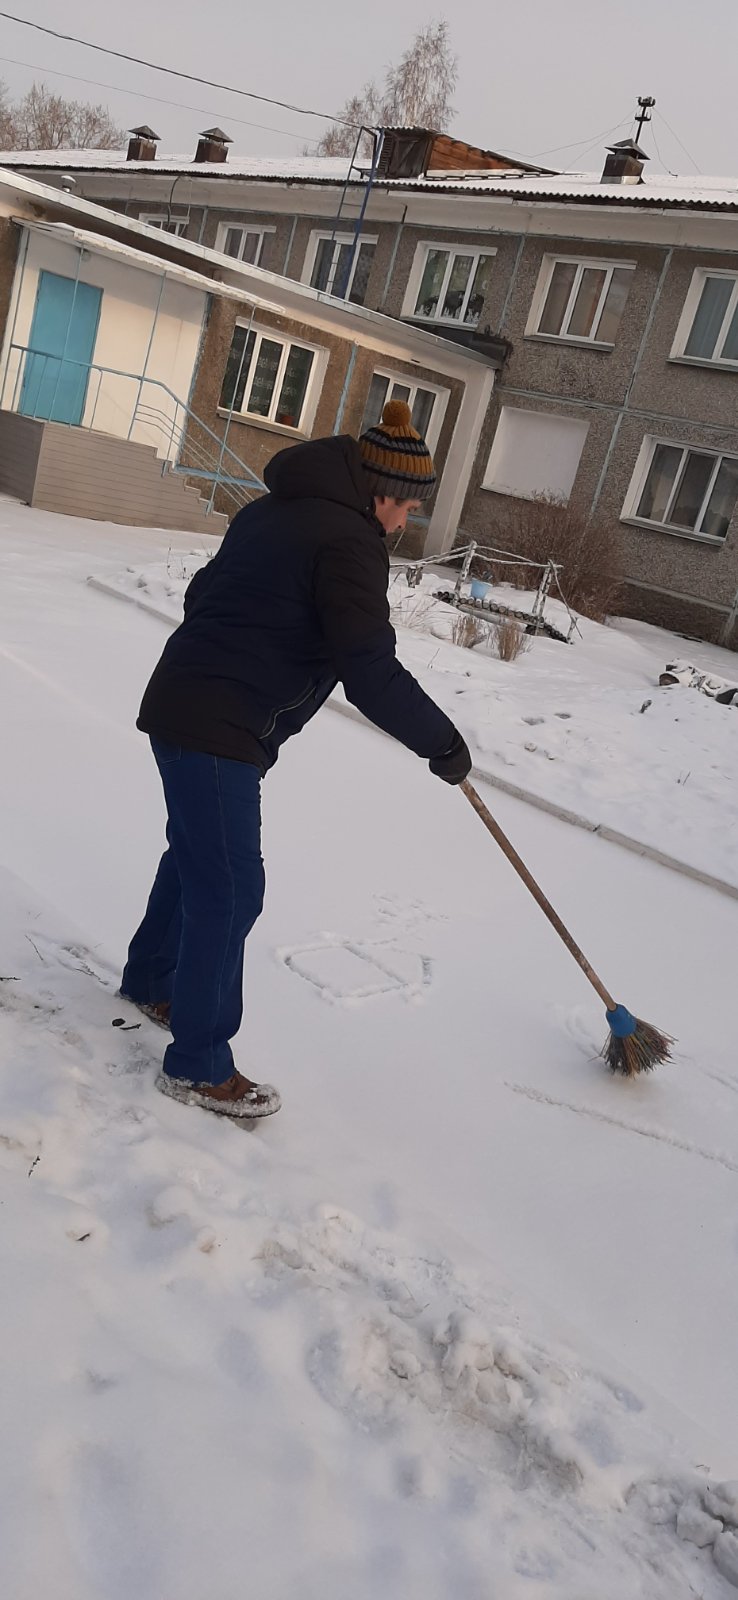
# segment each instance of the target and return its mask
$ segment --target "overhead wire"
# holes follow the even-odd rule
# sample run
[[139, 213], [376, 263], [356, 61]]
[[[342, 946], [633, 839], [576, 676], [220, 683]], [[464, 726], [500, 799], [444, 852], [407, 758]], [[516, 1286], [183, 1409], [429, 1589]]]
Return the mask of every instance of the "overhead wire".
[[318, 144], [317, 140], [308, 139], [305, 134], [258, 123], [235, 115], [230, 110], [207, 108], [153, 95], [135, 88], [128, 88], [119, 84], [112, 84], [70, 73], [0, 55], [0, 63], [23, 67], [33, 72], [60, 77], [68, 81], [127, 95], [138, 100], [143, 99], [153, 103], [198, 113], [204, 116], [221, 116], [234, 123], [263, 131], [267, 131], [312, 144]]
[[354, 128], [359, 125], [335, 114], [298, 106], [289, 102], [190, 73], [96, 43], [0, 9], [0, 17], [61, 41], [71, 43], [158, 72], [280, 108], [301, 116], [308, 116]]
[[[579, 163], [583, 162], [588, 153], [598, 146], [602, 139], [610, 137], [627, 125], [631, 119], [629, 118], [623, 118], [619, 124], [600, 135], [588, 145], [585, 148], [581, 149], [577, 159]], [[571, 168], [565, 169], [567, 173], [573, 173], [576, 169]]]
[[590, 139], [589, 137], [556, 147], [552, 147], [539, 152], [535, 152], [530, 159], [534, 160], [547, 155], [556, 154], [560, 152], [579, 148], [583, 146], [590, 148], [600, 140], [619, 130], [630, 118], [624, 117], [614, 126], [602, 131]]
[[665, 125], [670, 133], [694, 167], [697, 173], [701, 175], [701, 169], [689, 151], [668, 121], [662, 110], [660, 110], [660, 114]]

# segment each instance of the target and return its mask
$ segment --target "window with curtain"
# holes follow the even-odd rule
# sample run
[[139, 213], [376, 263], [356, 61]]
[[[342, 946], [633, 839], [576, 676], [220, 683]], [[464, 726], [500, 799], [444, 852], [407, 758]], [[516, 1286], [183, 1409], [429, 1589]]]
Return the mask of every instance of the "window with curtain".
[[289, 428], [299, 429], [303, 421], [310, 388], [315, 372], [317, 350], [289, 340], [270, 330], [260, 330], [237, 324], [229, 353], [220, 396], [220, 408], [267, 420]]
[[645, 478], [639, 491], [627, 500], [624, 514], [665, 528], [699, 537], [722, 540], [726, 537], [738, 499], [738, 458], [697, 448], [659, 441], [648, 441], [648, 462]]
[[353, 234], [312, 233], [307, 257], [308, 271], [305, 279], [315, 289], [359, 305], [365, 303], [376, 243], [374, 238], [359, 238], [358, 244]]
[[547, 258], [544, 262], [532, 322], [528, 329], [529, 334], [599, 345], [614, 345], [632, 279], [634, 268], [610, 263], [569, 259]]
[[699, 270], [694, 273], [672, 356], [729, 366], [738, 367], [738, 275], [726, 273], [713, 273]]
[[391, 373], [378, 371], [373, 374], [361, 427], [362, 432], [379, 423], [385, 404], [390, 400], [403, 400], [410, 406], [412, 427], [434, 448], [437, 441], [445, 394], [440, 391], [401, 377], [394, 378]]
[[430, 322], [453, 322], [474, 327], [479, 323], [490, 283], [494, 254], [480, 249], [448, 248], [437, 246], [423, 246], [421, 255], [419, 281], [416, 266], [403, 310], [403, 315]]

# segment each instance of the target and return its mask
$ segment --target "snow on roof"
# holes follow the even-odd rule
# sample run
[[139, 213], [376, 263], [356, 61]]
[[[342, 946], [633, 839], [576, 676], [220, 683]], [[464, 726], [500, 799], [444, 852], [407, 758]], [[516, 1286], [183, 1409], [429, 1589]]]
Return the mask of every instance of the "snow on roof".
[[511, 195], [524, 200], [560, 200], [571, 203], [597, 203], [601, 204], [738, 208], [738, 177], [722, 177], [645, 174], [641, 183], [602, 183], [597, 173], [565, 173], [538, 176], [511, 171], [507, 174], [498, 172], [488, 175], [472, 174], [461, 182], [455, 179], [423, 177], [403, 181], [402, 186], [431, 191], [437, 190], [478, 195], [504, 196]]
[[[456, 173], [400, 179], [378, 179], [378, 187], [496, 197], [512, 196], [524, 200], [607, 205], [726, 209], [738, 209], [738, 177], [646, 173], [641, 183], [602, 184], [599, 173], [573, 172], [540, 175], [511, 166], [509, 171]], [[95, 150], [1, 151], [0, 168], [126, 172], [164, 175], [182, 173], [209, 179], [251, 179], [255, 181], [335, 184], [347, 181], [362, 183], [361, 163], [353, 168], [349, 157], [301, 157], [241, 156], [230, 154], [226, 163], [197, 163], [190, 156], [162, 155], [151, 161], [128, 161], [124, 151]]]
[[21, 151], [0, 151], [0, 166], [12, 168], [34, 168], [90, 171], [101, 170], [160, 173], [183, 172], [209, 178], [248, 177], [282, 180], [345, 181], [351, 166], [350, 157], [302, 157], [240, 156], [229, 153], [226, 163], [195, 162], [193, 155], [160, 155], [150, 161], [129, 161], [124, 150], [83, 150]]

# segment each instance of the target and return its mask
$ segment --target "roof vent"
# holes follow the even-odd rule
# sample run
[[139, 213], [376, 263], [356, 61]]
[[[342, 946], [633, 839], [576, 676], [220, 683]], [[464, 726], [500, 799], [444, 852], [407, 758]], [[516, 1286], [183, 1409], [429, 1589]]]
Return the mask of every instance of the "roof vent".
[[156, 147], [160, 137], [149, 126], [143, 125], [128, 131], [131, 135], [126, 156], [128, 161], [152, 161], [156, 159]]
[[378, 178], [407, 179], [418, 177], [426, 173], [436, 134], [430, 131], [417, 128], [382, 129], [382, 142], [377, 171]]
[[607, 184], [638, 184], [643, 182], [643, 165], [650, 158], [631, 138], [619, 142], [608, 148], [608, 152], [600, 183]]
[[233, 141], [222, 129], [215, 127], [202, 133], [199, 139], [194, 159], [196, 163], [224, 163], [227, 158], [227, 147]]

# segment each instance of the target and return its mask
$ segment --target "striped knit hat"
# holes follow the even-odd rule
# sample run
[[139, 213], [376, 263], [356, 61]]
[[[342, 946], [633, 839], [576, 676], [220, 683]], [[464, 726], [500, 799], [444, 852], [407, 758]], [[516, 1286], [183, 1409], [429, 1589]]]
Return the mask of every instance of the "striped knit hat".
[[392, 498], [398, 501], [412, 500], [425, 501], [433, 495], [436, 487], [436, 475], [432, 457], [425, 442], [412, 427], [410, 407], [402, 400], [390, 400], [384, 407], [381, 422], [364, 433], [359, 440], [364, 470], [369, 482], [372, 494]]

